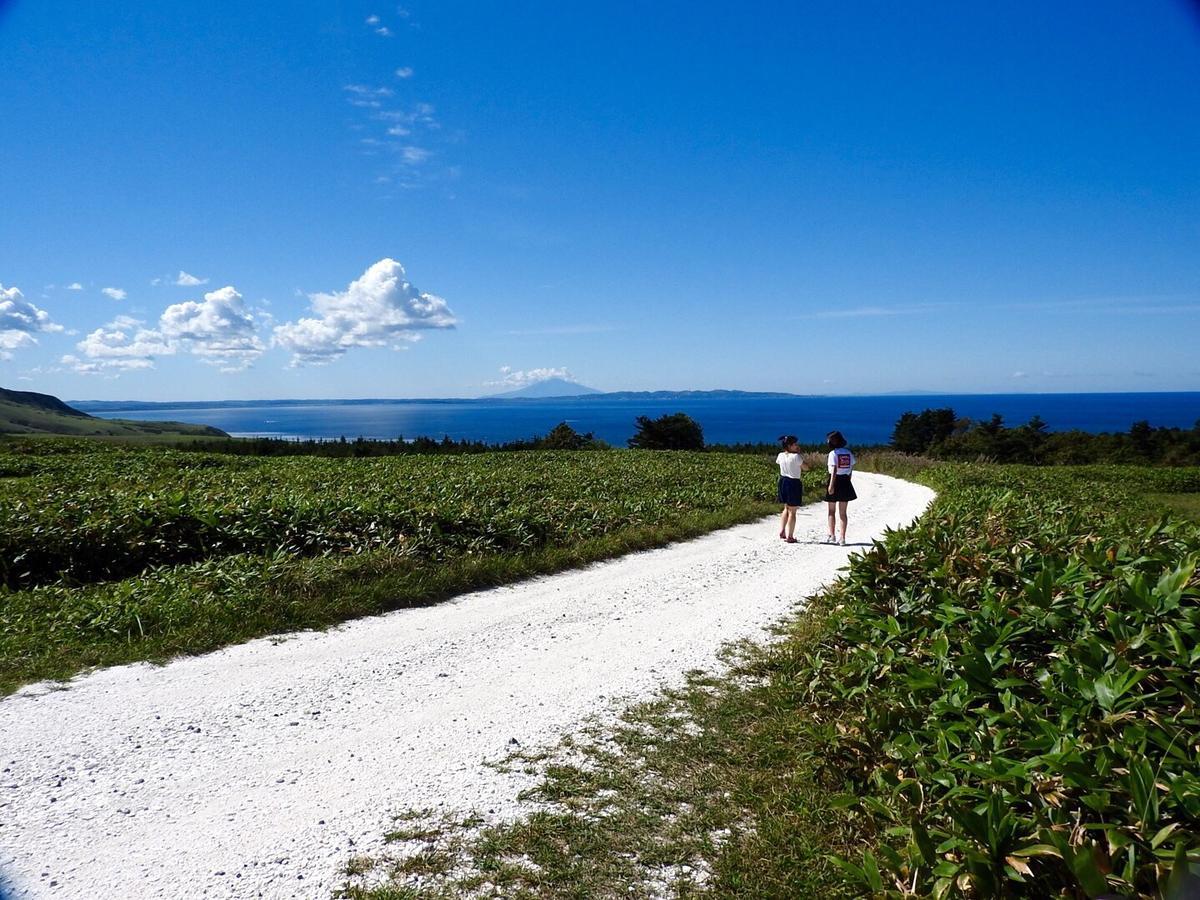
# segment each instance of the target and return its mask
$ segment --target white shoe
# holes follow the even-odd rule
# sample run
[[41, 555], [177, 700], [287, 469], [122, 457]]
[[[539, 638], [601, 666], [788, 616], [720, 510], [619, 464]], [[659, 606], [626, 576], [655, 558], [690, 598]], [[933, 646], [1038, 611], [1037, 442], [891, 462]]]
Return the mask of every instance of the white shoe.
[[842, 538], [839, 542], [841, 546], [846, 546], [846, 542], [845, 538]]
[[828, 535], [822, 542], [822, 543], [831, 545], [836, 543], [835, 535]]

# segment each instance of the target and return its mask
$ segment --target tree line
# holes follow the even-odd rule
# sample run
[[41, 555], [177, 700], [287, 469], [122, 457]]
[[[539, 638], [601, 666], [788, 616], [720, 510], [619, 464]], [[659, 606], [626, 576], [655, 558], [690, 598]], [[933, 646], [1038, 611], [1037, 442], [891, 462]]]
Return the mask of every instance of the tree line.
[[[199, 439], [177, 445], [180, 449], [248, 456], [313, 456], [339, 458], [362, 458], [401, 455], [459, 454], [494, 452], [516, 452], [534, 450], [605, 450], [613, 448], [591, 432], [579, 433], [568, 422], [561, 422], [544, 435], [506, 442], [493, 442], [445, 437], [440, 439], [424, 436], [407, 439], [402, 436], [393, 439], [341, 438], [333, 439], [296, 439], [261, 437], [233, 439]], [[637, 418], [635, 434], [626, 442], [630, 448], [660, 450], [701, 450], [705, 448], [701, 425], [683, 412], [652, 419], [644, 415]]]
[[985, 422], [958, 417], [951, 407], [904, 413], [896, 423], [891, 440], [892, 448], [907, 453], [949, 460], [987, 460], [1004, 463], [1020, 463], [1037, 465], [1100, 464], [1200, 465], [1200, 420], [1190, 429], [1154, 427], [1144, 420], [1133, 423], [1127, 432], [1095, 434], [1078, 430], [1051, 432], [1046, 422], [1036, 415], [1024, 424], [1009, 427], [997, 413]]

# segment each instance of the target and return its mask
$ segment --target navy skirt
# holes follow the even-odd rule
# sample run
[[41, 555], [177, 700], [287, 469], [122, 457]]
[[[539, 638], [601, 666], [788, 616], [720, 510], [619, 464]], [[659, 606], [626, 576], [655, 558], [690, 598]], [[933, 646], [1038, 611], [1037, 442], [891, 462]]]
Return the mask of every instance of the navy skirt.
[[797, 506], [802, 505], [802, 480], [780, 475], [778, 485], [777, 498], [780, 503], [791, 506]]
[[827, 492], [825, 499], [828, 502], [840, 502], [856, 500], [857, 496], [852, 484], [850, 475], [836, 475], [834, 481], [834, 488], [832, 493]]

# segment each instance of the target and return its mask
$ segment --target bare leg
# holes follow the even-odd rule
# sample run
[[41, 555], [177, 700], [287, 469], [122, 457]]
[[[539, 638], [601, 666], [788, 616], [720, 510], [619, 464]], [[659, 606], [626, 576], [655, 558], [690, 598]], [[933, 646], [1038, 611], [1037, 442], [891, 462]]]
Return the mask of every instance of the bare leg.
[[831, 501], [827, 503], [828, 509], [828, 534], [831, 541], [835, 538], [835, 528], [836, 502]]
[[846, 541], [846, 536], [848, 517], [847, 513], [848, 501], [839, 501], [838, 506], [841, 530], [841, 541], [844, 545]]
[[786, 513], [787, 521], [786, 533], [789, 540], [793, 539], [796, 524], [797, 508], [793, 506], [789, 506]]
[[782, 509], [781, 516], [781, 522], [780, 533], [779, 535], [781, 539], [786, 537], [786, 529], [789, 513], [789, 507], [785, 505]]

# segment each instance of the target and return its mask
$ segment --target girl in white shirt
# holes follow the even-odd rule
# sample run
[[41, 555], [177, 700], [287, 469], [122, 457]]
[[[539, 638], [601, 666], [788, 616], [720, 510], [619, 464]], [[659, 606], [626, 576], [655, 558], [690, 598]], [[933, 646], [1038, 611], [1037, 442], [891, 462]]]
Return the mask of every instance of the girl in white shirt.
[[846, 545], [847, 515], [847, 503], [858, 498], [852, 484], [851, 477], [855, 463], [855, 458], [842, 434], [835, 430], [826, 435], [829, 451], [827, 462], [829, 477], [825, 500], [828, 505], [828, 530], [827, 543], [835, 543], [835, 514], [840, 520], [841, 531], [840, 544]]
[[776, 498], [784, 505], [781, 515], [781, 528], [779, 537], [790, 543], [797, 543], [794, 535], [797, 509], [802, 503], [802, 484], [801, 477], [804, 469], [803, 457], [797, 442], [797, 437], [791, 434], [779, 437], [782, 449], [776, 458], [780, 473]]

